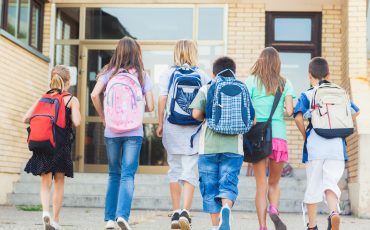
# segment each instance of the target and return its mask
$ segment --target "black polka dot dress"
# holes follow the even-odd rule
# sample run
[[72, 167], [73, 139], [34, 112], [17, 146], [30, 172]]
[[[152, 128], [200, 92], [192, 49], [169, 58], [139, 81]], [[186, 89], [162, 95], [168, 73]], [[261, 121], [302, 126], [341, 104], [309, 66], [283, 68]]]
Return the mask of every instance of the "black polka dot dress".
[[68, 177], [73, 177], [73, 163], [71, 153], [72, 148], [72, 144], [74, 140], [74, 135], [72, 127], [71, 114], [71, 109], [66, 106], [66, 119], [67, 131], [65, 136], [66, 140], [65, 144], [60, 151], [54, 154], [39, 152], [34, 151], [32, 156], [28, 162], [24, 170], [25, 172], [30, 173], [36, 176], [37, 175], [45, 174], [51, 172], [54, 174], [57, 173], [64, 173]]

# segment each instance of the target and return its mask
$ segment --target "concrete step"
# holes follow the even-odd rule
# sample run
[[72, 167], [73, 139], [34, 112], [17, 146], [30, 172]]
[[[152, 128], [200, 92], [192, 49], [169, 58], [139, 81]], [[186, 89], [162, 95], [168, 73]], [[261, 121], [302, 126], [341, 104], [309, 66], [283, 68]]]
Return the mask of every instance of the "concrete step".
[[[171, 210], [171, 202], [168, 196], [148, 197], [150, 196], [137, 197], [135, 195], [132, 205], [132, 209], [157, 210]], [[64, 199], [63, 206], [68, 207], [81, 207], [100, 208], [104, 207], [105, 200], [105, 196], [92, 196], [66, 195]], [[40, 203], [38, 194], [12, 194], [10, 197], [12, 204], [17, 205], [39, 205]], [[280, 199], [280, 211], [283, 212], [293, 213], [302, 212], [301, 204], [303, 200], [299, 199]], [[242, 211], [255, 212], [255, 199], [250, 199], [241, 198], [237, 200], [233, 210], [238, 211]], [[194, 197], [193, 204], [193, 210], [200, 211], [202, 210], [202, 199], [199, 197]], [[318, 206], [318, 212], [327, 213], [326, 207], [323, 203]], [[341, 203], [341, 207], [345, 207], [349, 205], [348, 200]]]

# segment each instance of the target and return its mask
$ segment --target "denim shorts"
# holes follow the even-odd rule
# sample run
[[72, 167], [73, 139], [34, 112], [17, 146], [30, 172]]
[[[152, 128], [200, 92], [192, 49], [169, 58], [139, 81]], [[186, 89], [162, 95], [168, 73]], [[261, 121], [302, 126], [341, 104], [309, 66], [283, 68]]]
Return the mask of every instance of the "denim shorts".
[[243, 156], [238, 154], [230, 153], [220, 153], [216, 154], [205, 154], [199, 155], [199, 160], [198, 164], [199, 172], [200, 191], [203, 199], [203, 211], [207, 213], [219, 213], [222, 207], [221, 199], [228, 199], [235, 203], [238, 195], [238, 186], [240, 170], [243, 163]]

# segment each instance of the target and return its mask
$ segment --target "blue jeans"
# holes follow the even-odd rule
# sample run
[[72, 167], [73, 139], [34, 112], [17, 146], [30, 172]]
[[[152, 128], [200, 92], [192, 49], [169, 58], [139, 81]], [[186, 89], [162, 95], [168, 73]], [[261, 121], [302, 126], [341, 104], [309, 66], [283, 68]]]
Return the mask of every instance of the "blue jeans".
[[130, 214], [131, 207], [134, 189], [134, 177], [138, 167], [140, 154], [143, 138], [138, 136], [130, 136], [132, 137], [127, 137], [105, 138], [108, 159], [109, 173], [108, 185], [105, 204], [105, 221], [112, 220], [116, 220], [116, 218], [121, 217], [128, 221]]
[[203, 211], [207, 213], [219, 213], [222, 207], [221, 199], [228, 199], [235, 203], [238, 195], [238, 178], [243, 161], [243, 156], [238, 154], [230, 153], [219, 153], [217, 154], [207, 154], [199, 155], [199, 160], [198, 164], [199, 172], [200, 190], [203, 200]]

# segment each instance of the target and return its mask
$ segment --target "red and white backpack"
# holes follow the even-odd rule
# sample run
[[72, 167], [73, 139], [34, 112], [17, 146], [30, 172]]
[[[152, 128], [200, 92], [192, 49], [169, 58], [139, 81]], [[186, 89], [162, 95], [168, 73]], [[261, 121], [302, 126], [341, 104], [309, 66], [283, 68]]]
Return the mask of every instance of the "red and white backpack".
[[54, 153], [61, 147], [62, 147], [66, 140], [66, 112], [64, 100], [63, 98], [72, 94], [65, 92], [60, 92], [54, 95], [54, 89], [44, 94], [39, 101], [30, 119], [30, 125], [27, 130], [29, 134], [28, 139], [28, 143], [30, 151], [36, 151], [46, 153]]
[[113, 132], [117, 133], [121, 133], [130, 131], [134, 130], [138, 128], [142, 125], [145, 105], [144, 97], [141, 86], [138, 80], [138, 78], [131, 73], [127, 71], [122, 69], [120, 72], [111, 78], [108, 83], [104, 95], [104, 111], [106, 126], [108, 128]]

